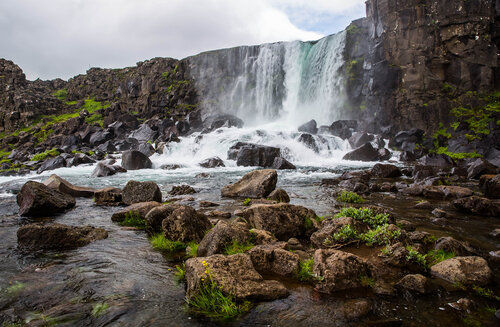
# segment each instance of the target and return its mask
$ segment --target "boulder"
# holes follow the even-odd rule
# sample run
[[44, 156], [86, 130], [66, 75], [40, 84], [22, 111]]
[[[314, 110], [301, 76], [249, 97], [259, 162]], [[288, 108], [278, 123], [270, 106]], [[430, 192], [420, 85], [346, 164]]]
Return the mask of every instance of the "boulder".
[[402, 151], [400, 154], [399, 160], [403, 162], [405, 162], [416, 161], [417, 159], [416, 155], [412, 152], [408, 151]]
[[95, 204], [99, 206], [116, 206], [121, 204], [122, 202], [122, 192], [120, 189], [112, 187], [109, 187], [101, 189], [95, 191], [94, 196]]
[[481, 175], [490, 174], [496, 174], [497, 172], [497, 167], [493, 165], [488, 161], [481, 158], [478, 158], [468, 166], [467, 171], [467, 177], [470, 179], [478, 179]]
[[428, 154], [419, 159], [418, 158], [418, 163], [425, 166], [442, 167], [449, 167], [453, 166], [453, 161], [449, 156], [442, 154]]
[[69, 167], [78, 166], [82, 164], [91, 164], [95, 163], [95, 160], [94, 160], [87, 155], [83, 153], [76, 153], [73, 158], [66, 160], [66, 167]]
[[429, 285], [428, 281], [426, 277], [420, 274], [407, 274], [397, 282], [395, 286], [400, 289], [406, 291], [424, 294], [428, 292]]
[[217, 203], [203, 200], [199, 202], [199, 204], [200, 208], [204, 208], [213, 207], [219, 206], [219, 204]]
[[142, 153], [146, 156], [149, 157], [155, 153], [155, 150], [153, 146], [149, 143], [141, 143], [136, 150]]
[[205, 271], [209, 271], [211, 280], [219, 285], [223, 293], [232, 295], [237, 300], [272, 300], [288, 296], [288, 292], [281, 282], [273, 280], [264, 280], [262, 276], [254, 269], [250, 257], [246, 254], [238, 254], [227, 256], [218, 254], [208, 257], [200, 257], [188, 259], [185, 264], [186, 268], [186, 282], [187, 286], [186, 297], [189, 299], [196, 295], [200, 290], [201, 284], [210, 280]]
[[357, 121], [355, 120], [340, 120], [332, 123], [329, 128], [330, 133], [343, 139], [347, 139], [351, 137], [352, 135], [351, 128], [355, 130], [356, 128], [357, 130]]
[[[92, 146], [94, 147], [106, 142], [107, 141], [113, 139], [114, 135], [114, 134], [113, 130], [109, 129], [105, 130], [99, 130], [92, 134], [89, 139], [88, 143]], [[83, 136], [82, 139], [84, 139]]]
[[362, 287], [361, 278], [363, 276], [369, 277], [371, 274], [370, 269], [364, 259], [353, 254], [342, 251], [330, 249], [326, 250], [322, 249], [317, 249], [314, 254], [314, 266], [313, 271], [317, 276], [321, 276], [323, 278], [317, 285], [318, 292], [327, 293], [332, 293], [336, 291], [358, 288]]
[[53, 174], [45, 181], [42, 183], [51, 188], [57, 190], [62, 193], [68, 194], [74, 197], [93, 197], [96, 190], [92, 188], [76, 186], [72, 184], [60, 177], [55, 174]]
[[392, 155], [392, 154], [388, 149], [384, 148], [380, 148], [379, 150], [378, 148], [378, 152], [379, 160], [382, 161], [386, 161], [391, 159]]
[[158, 133], [150, 128], [147, 124], [141, 124], [139, 128], [132, 132], [128, 137], [130, 138], [134, 138], [140, 142], [155, 141]]
[[122, 157], [122, 161], [121, 166], [128, 170], [135, 170], [152, 168], [152, 163], [150, 159], [145, 155], [141, 151], [130, 150], [123, 152]]
[[212, 168], [221, 167], [225, 167], [223, 160], [218, 157], [213, 157], [206, 159], [199, 163], [200, 166], [206, 168]]
[[435, 248], [436, 251], [442, 250], [449, 253], [452, 252], [456, 254], [454, 255], [461, 256], [465, 256], [470, 254], [474, 251], [473, 250], [468, 244], [464, 243], [461, 242], [451, 237], [442, 237], [437, 240]]
[[[236, 157], [236, 162], [237, 166], [251, 166], [270, 167], [273, 165], [275, 158], [280, 157], [281, 155], [281, 151], [279, 148], [267, 146], [259, 145], [245, 145], [240, 148], [237, 152]], [[232, 147], [229, 151], [231, 151]]]
[[469, 213], [486, 216], [500, 217], [500, 200], [492, 200], [485, 198], [477, 196], [471, 196], [469, 197], [463, 198], [453, 201], [453, 205], [459, 210], [464, 212]]
[[268, 196], [269, 199], [274, 201], [288, 203], [290, 202], [290, 198], [286, 191], [280, 188], [278, 188], [271, 192]]
[[374, 136], [370, 134], [364, 133], [354, 133], [349, 139], [349, 144], [350, 144], [352, 148], [357, 148], [361, 146], [374, 140]]
[[302, 133], [297, 140], [298, 142], [303, 144], [308, 148], [312, 150], [317, 153], [319, 152], [319, 149], [315, 139], [312, 135], [307, 133]]
[[292, 237], [304, 237], [313, 232], [317, 229], [318, 225], [316, 219], [316, 214], [313, 210], [300, 206], [283, 203], [269, 205], [265, 204], [255, 205], [239, 213], [239, 216], [244, 217], [251, 227], [258, 229], [262, 229], [272, 233], [278, 240], [285, 241]]
[[222, 188], [221, 193], [223, 197], [260, 198], [264, 198], [270, 194], [275, 188], [277, 181], [277, 174], [276, 170], [270, 169], [264, 169], [262, 170], [255, 170], [246, 174], [238, 181], [236, 183], [227, 185]]
[[196, 210], [191, 207], [185, 206], [180, 206], [162, 221], [162, 228], [164, 236], [169, 240], [180, 241], [185, 243], [194, 241], [199, 243], [203, 238], [207, 230], [212, 226], [206, 216], [198, 213]]
[[[167, 204], [153, 207], [152, 209], [148, 211], [144, 218], [146, 222], [146, 232], [150, 235], [162, 232], [162, 224], [163, 220], [173, 213], [173, 211], [181, 207], [180, 205], [174, 204]], [[157, 202], [152, 202], [155, 203]]]
[[378, 160], [378, 150], [374, 149], [371, 143], [365, 143], [365, 144], [348, 153], [344, 155], [343, 160], [364, 161], [374, 161]]
[[254, 267], [260, 274], [274, 274], [291, 277], [298, 271], [300, 258], [296, 253], [285, 250], [286, 245], [285, 241], [280, 243], [268, 244], [255, 246], [247, 252], [251, 259]]
[[489, 198], [494, 199], [500, 199], [500, 174], [499, 174], [485, 182], [484, 189], [484, 195]]
[[234, 222], [230, 223], [225, 221], [220, 220], [203, 238], [201, 242], [199, 243], [197, 255], [203, 257], [223, 253], [226, 247], [230, 245], [234, 242], [244, 243], [250, 240], [251, 234], [246, 224], [242, 222]]
[[315, 120], [311, 120], [299, 126], [298, 129], [299, 132], [303, 132], [312, 134], [316, 134], [318, 130], [317, 126], [317, 122]]
[[431, 276], [445, 280], [451, 283], [460, 283], [465, 286], [485, 286], [492, 280], [492, 272], [486, 260], [480, 257], [474, 256], [467, 256], [465, 257], [456, 257], [445, 260], [431, 267]]
[[56, 156], [58, 157], [51, 158], [44, 161], [42, 165], [38, 168], [37, 173], [39, 174], [43, 172], [48, 170], [52, 170], [64, 167], [66, 167], [66, 160], [61, 156]]
[[400, 170], [397, 166], [390, 164], [375, 164], [371, 170], [371, 174], [376, 177], [383, 178], [392, 178], [402, 176], [402, 174]]
[[296, 169], [296, 166], [289, 162], [289, 161], [282, 157], [276, 157], [274, 160], [272, 165], [271, 168], [276, 169], [280, 169], [278, 170], [285, 169]]
[[152, 209], [156, 207], [161, 206], [161, 203], [153, 201], [148, 202], [144, 202], [136, 203], [130, 205], [125, 208], [119, 210], [112, 215], [111, 220], [115, 222], [123, 222], [128, 214], [133, 214], [138, 216], [138, 218], [145, 220], [147, 215]]
[[53, 189], [41, 183], [33, 181], [28, 181], [23, 186], [17, 196], [17, 203], [19, 206], [19, 214], [22, 216], [47, 216], [63, 212], [75, 206], [75, 200], [72, 196]]
[[358, 221], [350, 217], [343, 217], [336, 219], [330, 219], [324, 222], [320, 229], [313, 233], [310, 238], [312, 244], [317, 248], [327, 248], [335, 245], [338, 243], [346, 243], [342, 240], [336, 241], [332, 239], [332, 235], [337, 232], [345, 226], [349, 225], [358, 232], [364, 231], [366, 228]]
[[91, 175], [92, 178], [99, 177], [105, 177], [114, 175], [117, 173], [123, 172], [127, 172], [128, 171], [124, 168], [118, 165], [111, 165], [107, 164], [104, 162], [98, 162]]
[[160, 189], [156, 183], [151, 181], [141, 182], [130, 180], [122, 190], [122, 202], [128, 205], [135, 203], [154, 201], [158, 202], [162, 202], [162, 195]]
[[192, 194], [196, 193], [195, 189], [192, 187], [188, 185], [180, 185], [178, 186], [173, 186], [171, 190], [168, 194], [174, 196], [183, 195]]
[[109, 140], [105, 142], [96, 147], [96, 151], [97, 150], [104, 153], [112, 153], [117, 151], [117, 149], [113, 143], [112, 140]]
[[219, 128], [226, 127], [226, 128], [235, 127], [239, 128], [243, 127], [244, 123], [241, 119], [233, 115], [227, 114], [223, 114], [221, 115], [213, 116], [206, 118], [202, 125], [207, 126], [202, 133], [208, 133], [213, 131]]
[[424, 197], [432, 199], [446, 199], [444, 200], [458, 199], [472, 196], [473, 194], [472, 190], [464, 187], [454, 186], [438, 185], [440, 186], [423, 186], [423, 193]]
[[424, 132], [424, 130], [414, 128], [407, 131], [399, 131], [391, 141], [391, 146], [398, 148], [405, 151], [413, 151], [416, 144], [422, 143]]
[[62, 250], [80, 247], [88, 244], [94, 241], [104, 239], [108, 237], [108, 233], [103, 229], [90, 226], [71, 226], [54, 223], [34, 223], [20, 227], [17, 232], [18, 245], [21, 249], [34, 251], [41, 250]]

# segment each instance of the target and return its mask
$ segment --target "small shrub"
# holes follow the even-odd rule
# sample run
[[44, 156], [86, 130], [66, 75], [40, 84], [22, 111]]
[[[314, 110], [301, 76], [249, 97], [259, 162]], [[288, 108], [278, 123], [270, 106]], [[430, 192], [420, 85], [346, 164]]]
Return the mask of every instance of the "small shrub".
[[392, 243], [397, 240], [401, 237], [401, 232], [399, 229], [395, 230], [388, 230], [389, 224], [384, 225], [378, 226], [374, 229], [362, 234], [360, 237], [362, 241], [364, 241], [368, 246], [379, 245], [387, 245]]
[[229, 255], [237, 254], [239, 253], [243, 253], [249, 250], [255, 246], [251, 241], [247, 241], [243, 243], [236, 241], [238, 240], [233, 240], [233, 241], [230, 245], [226, 246], [224, 250], [224, 254]]
[[409, 261], [416, 263], [422, 267], [426, 269], [428, 268], [427, 264], [426, 255], [423, 255], [414, 249], [409, 245], [407, 245], [405, 249], [409, 252], [408, 253], [406, 257], [406, 261], [411, 262]]
[[342, 208], [340, 212], [334, 216], [335, 218], [346, 217], [350, 217], [354, 219], [358, 220], [369, 225], [370, 227], [375, 228], [382, 225], [389, 223], [389, 215], [386, 213], [375, 214], [371, 208], [357, 208], [349, 207], [347, 208]]
[[249, 198], [247, 198], [241, 203], [245, 206], [249, 206], [251, 202], [251, 199]]
[[153, 235], [150, 239], [150, 243], [152, 247], [160, 251], [169, 253], [173, 253], [184, 250], [187, 246], [182, 242], [178, 241], [174, 241], [166, 239], [164, 235], [161, 233], [160, 233]]
[[364, 275], [360, 277], [360, 281], [362, 286], [365, 287], [373, 287], [375, 283], [374, 279], [368, 276]]
[[339, 231], [333, 234], [331, 238], [327, 238], [324, 243], [326, 244], [331, 243], [334, 241], [336, 242], [345, 243], [354, 240], [358, 239], [358, 235], [355, 229], [350, 225], [347, 225], [342, 227]]
[[296, 277], [299, 281], [306, 282], [311, 282], [315, 280], [318, 280], [318, 278], [313, 272], [313, 268], [314, 262], [313, 258], [311, 258], [304, 261], [300, 261], [299, 263], [298, 270], [296, 273]]
[[495, 296], [494, 292], [492, 290], [475, 285], [474, 284], [473, 289], [476, 293], [478, 295], [482, 297], [488, 298], [495, 299], [498, 301], [500, 300], [500, 296]]
[[443, 250], [432, 250], [427, 253], [427, 259], [429, 266], [431, 266], [448, 259], [455, 257], [457, 255], [453, 252], [447, 252]]
[[346, 191], [342, 191], [336, 198], [338, 202], [353, 203], [362, 203], [365, 201], [364, 200], [361, 196], [354, 192]]
[[191, 257], [195, 257], [197, 256], [197, 252], [199, 244], [195, 242], [192, 242], [188, 243], [186, 248], [187, 252], [186, 251], [186, 256]]
[[175, 277], [176, 281], [179, 282], [185, 281], [186, 277], [185, 276], [185, 263], [182, 263], [182, 265], [177, 265], [175, 266], [176, 270]]
[[106, 302], [101, 302], [93, 305], [92, 314], [95, 318], [97, 318], [103, 315], [108, 310], [109, 306]]
[[125, 214], [125, 218], [120, 224], [120, 225], [130, 227], [134, 227], [142, 229], [146, 227], [146, 223], [145, 220], [140, 217], [139, 213], [132, 211], [130, 211]]

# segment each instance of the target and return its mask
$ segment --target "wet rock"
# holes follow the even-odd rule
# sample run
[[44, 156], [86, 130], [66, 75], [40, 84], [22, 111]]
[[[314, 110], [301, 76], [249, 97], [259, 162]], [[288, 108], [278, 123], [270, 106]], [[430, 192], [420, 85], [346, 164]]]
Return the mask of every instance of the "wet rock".
[[282, 243], [269, 244], [256, 246], [251, 249], [247, 252], [251, 259], [254, 267], [260, 274], [274, 274], [291, 277], [298, 270], [299, 264], [299, 256], [296, 254], [285, 250], [286, 243], [282, 242]]
[[232, 216], [230, 212], [221, 211], [217, 210], [213, 210], [211, 211], [205, 212], [205, 215], [211, 219], [228, 219]]
[[285, 241], [292, 237], [303, 237], [310, 233], [314, 232], [319, 224], [315, 221], [316, 215], [313, 210], [300, 206], [281, 203], [269, 205], [264, 204], [260, 205], [255, 205], [242, 211], [239, 215], [247, 220], [251, 227], [258, 229], [262, 229], [271, 232], [278, 240]]
[[18, 244], [21, 249], [34, 251], [39, 250], [62, 250], [75, 248], [83, 246], [95, 241], [107, 238], [108, 234], [104, 229], [87, 226], [71, 226], [54, 223], [43, 224], [41, 223], [35, 223], [22, 226], [18, 229], [17, 234]]
[[500, 174], [498, 175], [497, 175], [485, 182], [484, 193], [486, 197], [493, 199], [500, 199]]
[[464, 243], [461, 242], [451, 237], [442, 237], [437, 240], [437, 242], [435, 248], [436, 251], [442, 250], [449, 253], [452, 252], [456, 254], [454, 255], [461, 256], [465, 256], [470, 254], [474, 251], [473, 250], [468, 244]]
[[446, 199], [448, 200], [469, 197], [473, 194], [472, 190], [464, 187], [454, 186], [438, 185], [440, 186], [425, 186], [423, 189], [423, 193], [424, 197], [432, 199]]
[[163, 220], [173, 213], [174, 210], [180, 208], [180, 205], [174, 204], [167, 204], [153, 207], [152, 209], [148, 211], [144, 218], [146, 222], [146, 232], [151, 235], [162, 232], [162, 224]]
[[202, 200], [201, 202], [200, 200], [199, 206], [203, 208], [210, 207], [220, 206], [218, 205], [220, 204], [216, 203]]
[[181, 206], [176, 209], [167, 217], [162, 222], [162, 229], [164, 234], [167, 239], [171, 240], [184, 242], [186, 243], [191, 241], [200, 242], [203, 238], [207, 230], [211, 228], [211, 224], [206, 216], [198, 213], [196, 210], [191, 207], [185, 206]]
[[352, 135], [351, 128], [355, 130], [357, 129], [357, 121], [355, 120], [340, 120], [332, 123], [329, 128], [330, 133], [343, 139], [347, 139], [351, 137]]
[[436, 167], [419, 165], [415, 165], [413, 168], [412, 175], [416, 182], [421, 181], [429, 177], [432, 177], [436, 175], [439, 169]]
[[96, 149], [101, 152], [106, 153], [112, 153], [117, 151], [117, 148], [116, 148], [111, 140], [109, 140], [99, 145]]
[[374, 149], [371, 143], [365, 143], [365, 144], [358, 148], [346, 154], [343, 158], [343, 160], [364, 161], [374, 161], [378, 160], [378, 150]]
[[193, 194], [197, 192], [191, 186], [187, 185], [180, 185], [178, 186], [173, 186], [171, 190], [168, 194], [174, 196], [182, 195]]
[[431, 212], [434, 217], [441, 218], [446, 218], [448, 216], [447, 212], [439, 208], [436, 208]]
[[121, 204], [122, 202], [122, 192], [120, 189], [112, 187], [108, 187], [106, 188], [100, 189], [95, 191], [94, 194], [94, 198], [96, 205], [101, 206], [116, 206]]
[[182, 168], [182, 166], [177, 164], [165, 164], [160, 166], [160, 169], [169, 170], [174, 170]]
[[189, 300], [198, 292], [202, 283], [207, 281], [208, 277], [205, 273], [206, 269], [210, 271], [210, 275], [214, 281], [221, 287], [223, 293], [232, 295], [237, 300], [272, 300], [288, 296], [288, 291], [280, 282], [272, 280], [264, 280], [262, 276], [254, 269], [250, 257], [246, 254], [237, 254], [229, 256], [219, 255], [204, 257], [191, 258], [186, 261], [186, 281], [187, 287], [186, 296]]
[[135, 203], [154, 201], [158, 202], [162, 202], [162, 195], [160, 190], [157, 184], [151, 181], [141, 182], [130, 180], [122, 190], [122, 202], [128, 205]]
[[348, 320], [354, 320], [359, 319], [365, 316], [371, 312], [372, 308], [370, 301], [366, 299], [351, 299], [353, 300], [348, 300], [344, 302], [342, 310], [344, 318]]
[[380, 148], [382, 149], [378, 149], [378, 154], [380, 162], [381, 161], [386, 161], [391, 159], [392, 155], [392, 154], [389, 150], [385, 148]]
[[304, 144], [307, 147], [317, 153], [319, 152], [319, 149], [317, 144], [316, 141], [312, 135], [307, 133], [304, 133], [300, 135], [297, 141]]
[[146, 124], [142, 124], [139, 128], [131, 133], [128, 137], [130, 138], [134, 138], [139, 141], [142, 142], [152, 141], [156, 140], [157, 134], [157, 132], [153, 130]]
[[481, 175], [490, 174], [496, 174], [497, 172], [497, 167], [493, 165], [488, 161], [481, 158], [478, 158], [468, 166], [467, 171], [467, 177], [470, 179], [478, 179]]
[[270, 169], [266, 169], [262, 170], [255, 170], [246, 174], [238, 181], [236, 183], [227, 185], [222, 188], [221, 193], [223, 197], [259, 198], [264, 198], [274, 190], [277, 182], [277, 174], [276, 170]]
[[72, 184], [60, 177], [55, 174], [53, 174], [45, 181], [42, 183], [51, 188], [57, 190], [62, 193], [68, 194], [74, 197], [93, 197], [96, 190], [91, 188], [85, 187], [76, 186]]
[[302, 245], [298, 239], [294, 238], [290, 238], [287, 242], [286, 247], [287, 250], [292, 251], [300, 250], [304, 250], [304, 246]]
[[355, 133], [349, 138], [349, 142], [352, 148], [358, 148], [365, 144], [370, 142], [374, 140], [374, 136], [370, 134], [364, 133]]
[[282, 157], [276, 157], [274, 160], [272, 165], [271, 168], [276, 169], [296, 169], [296, 166], [289, 162], [289, 161]]
[[155, 149], [154, 148], [151, 144], [147, 143], [141, 143], [136, 150], [142, 153], [146, 156], [149, 157], [155, 153]]
[[445, 280], [451, 283], [460, 283], [465, 286], [471, 286], [475, 285], [480, 286], [484, 286], [488, 284], [493, 276], [486, 260], [480, 257], [474, 256], [470, 256], [466, 257], [457, 257], [445, 260], [431, 267], [431, 276]]
[[466, 298], [462, 298], [454, 302], [448, 303], [449, 306], [454, 309], [459, 311], [463, 311], [469, 313], [470, 313], [470, 309], [474, 306], [473, 305], [472, 301]]
[[126, 169], [120, 166], [116, 165], [111, 165], [107, 164], [104, 162], [99, 162], [94, 169], [91, 175], [92, 178], [101, 177], [105, 177], [114, 175], [117, 173], [124, 172], [128, 171]]
[[91, 164], [95, 163], [95, 160], [94, 160], [87, 155], [83, 153], [76, 153], [73, 158], [66, 160], [66, 167], [70, 167], [77, 166], [84, 164]]
[[426, 277], [420, 274], [410, 274], [405, 276], [398, 281], [395, 286], [399, 289], [417, 293], [424, 294], [428, 292], [428, 281]]
[[114, 134], [112, 130], [108, 129], [109, 130], [99, 130], [94, 133], [90, 136], [89, 143], [90, 145], [94, 147], [106, 142], [106, 141], [111, 140], [114, 136]]
[[218, 157], [214, 157], [206, 159], [199, 163], [200, 166], [206, 168], [212, 168], [221, 167], [225, 167], [223, 160]]
[[500, 200], [491, 200], [486, 198], [475, 196], [471, 196], [469, 197], [463, 198], [453, 201], [453, 205], [459, 210], [464, 212], [469, 213], [480, 215], [489, 216], [500, 217]]
[[298, 129], [299, 132], [303, 132], [312, 134], [316, 134], [318, 130], [316, 121], [315, 120], [311, 120], [299, 126]]
[[279, 148], [251, 143], [239, 142], [234, 145], [228, 150], [228, 160], [236, 160], [236, 164], [239, 166], [251, 166], [270, 167], [273, 165], [275, 158], [280, 157], [281, 155], [281, 151]]
[[233, 127], [241, 128], [244, 124], [243, 120], [233, 115], [227, 114], [212, 116], [207, 118], [202, 124], [206, 127], [202, 133], [208, 133], [220, 128], [224, 127], [228, 128]]
[[500, 228], [495, 228], [491, 233], [490, 231], [489, 235], [494, 238], [500, 238]]
[[400, 170], [397, 166], [389, 164], [375, 164], [371, 170], [371, 174], [376, 177], [383, 178], [389, 178], [398, 177], [402, 175], [401, 171]]
[[412, 152], [408, 151], [402, 151], [400, 155], [399, 160], [403, 162], [407, 162], [416, 161], [417, 159], [416, 155]]
[[360, 194], [368, 194], [370, 191], [370, 187], [363, 183], [358, 182], [354, 184], [353, 192]]
[[314, 256], [314, 264], [313, 273], [324, 278], [317, 284], [317, 288], [320, 292], [327, 293], [331, 293], [337, 291], [362, 287], [361, 280], [361, 276], [370, 276], [371, 273], [367, 263], [361, 258], [353, 254], [342, 251], [330, 249], [326, 250], [320, 249], [315, 251]]
[[269, 194], [268, 199], [273, 200], [277, 202], [281, 202], [288, 203], [290, 202], [290, 198], [286, 191], [280, 188], [276, 189]]
[[[317, 248], [327, 248], [330, 246], [334, 246], [337, 242], [332, 239], [332, 235], [337, 232], [345, 226], [349, 225], [355, 230], [359, 232], [365, 229], [358, 221], [350, 217], [343, 217], [336, 219], [330, 219], [324, 222], [320, 229], [312, 234], [310, 238], [312, 244]], [[339, 241], [338, 243], [344, 243]]]
[[135, 170], [152, 168], [152, 163], [150, 159], [145, 155], [141, 152], [133, 150], [129, 151], [125, 151], [122, 155], [122, 164], [121, 162], [122, 167], [123, 167], [128, 170]]
[[58, 156], [53, 158], [48, 159], [45, 161], [43, 163], [37, 171], [38, 174], [48, 170], [52, 170], [64, 167], [66, 167], [66, 161], [62, 156]]
[[423, 139], [424, 131], [420, 129], [414, 128], [412, 129], [398, 132], [395, 136], [391, 141], [391, 145], [402, 150], [407, 151], [412, 151], [415, 149], [415, 145], [421, 143]]
[[453, 160], [448, 156], [441, 154], [428, 154], [418, 160], [419, 163], [425, 166], [442, 167], [448, 167], [453, 166]]
[[153, 201], [145, 202], [135, 203], [128, 206], [112, 214], [111, 220], [115, 222], [121, 222], [125, 220], [126, 216], [131, 214], [135, 215], [139, 218], [145, 220], [147, 215], [152, 209], [161, 205], [161, 203]]
[[19, 206], [19, 214], [22, 216], [31, 216], [35, 217], [52, 215], [63, 212], [75, 206], [75, 199], [70, 195], [62, 193], [47, 186], [41, 183], [33, 181], [29, 181], [24, 184], [17, 196], [17, 203]]
[[419, 196], [423, 194], [423, 189], [425, 188], [421, 185], [415, 184], [413, 184], [408, 187], [404, 189], [401, 190], [401, 193], [405, 195], [414, 196]]
[[223, 221], [219, 221], [203, 238], [198, 247], [197, 256], [209, 256], [223, 253], [226, 247], [230, 245], [234, 242], [244, 243], [251, 239], [251, 234], [246, 223], [235, 222], [231, 223]]

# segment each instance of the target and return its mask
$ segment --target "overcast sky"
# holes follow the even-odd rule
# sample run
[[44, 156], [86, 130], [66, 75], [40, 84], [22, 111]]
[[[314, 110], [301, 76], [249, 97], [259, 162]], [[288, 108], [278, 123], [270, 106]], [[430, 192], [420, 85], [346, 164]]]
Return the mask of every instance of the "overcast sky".
[[91, 67], [116, 68], [135, 65], [136, 62], [156, 57], [171, 57], [180, 59], [204, 51], [229, 47], [279, 41], [312, 40], [343, 30], [353, 20], [365, 16], [364, 0], [0, 0], [0, 57], [12, 60], [22, 68], [30, 81], [37, 78], [48, 79], [59, 77], [65, 79], [84, 72]]

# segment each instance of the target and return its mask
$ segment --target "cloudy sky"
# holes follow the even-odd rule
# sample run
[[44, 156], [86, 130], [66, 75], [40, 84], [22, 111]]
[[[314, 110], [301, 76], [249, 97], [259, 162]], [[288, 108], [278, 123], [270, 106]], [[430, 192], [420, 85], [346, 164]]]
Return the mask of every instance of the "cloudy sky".
[[22, 68], [30, 81], [37, 78], [51, 79], [58, 77], [65, 79], [84, 72], [91, 67], [116, 68], [135, 65], [136, 62], [155, 57], [183, 58], [204, 51], [241, 45], [248, 45], [279, 41], [302, 40], [311, 40], [343, 30], [352, 20], [365, 16], [364, 0], [0, 0], [0, 57], [12, 60]]

